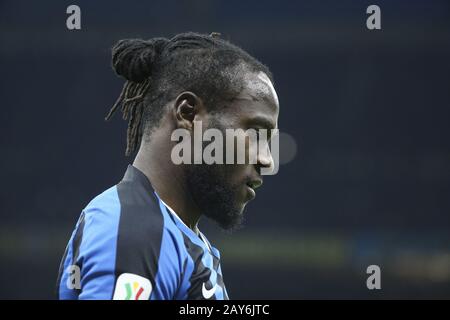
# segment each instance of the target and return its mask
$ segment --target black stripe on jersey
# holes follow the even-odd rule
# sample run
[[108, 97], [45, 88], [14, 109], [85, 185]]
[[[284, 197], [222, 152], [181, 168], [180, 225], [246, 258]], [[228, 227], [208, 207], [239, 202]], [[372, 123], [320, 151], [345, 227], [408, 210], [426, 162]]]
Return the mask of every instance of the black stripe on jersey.
[[225, 288], [225, 287], [222, 275], [218, 273], [218, 272], [220, 261], [216, 256], [212, 254], [213, 258], [213, 267], [215, 271], [216, 269], [217, 275], [217, 281], [218, 285], [222, 288], [223, 292], [224, 300], [228, 300], [229, 299], [226, 293]]
[[67, 257], [68, 251], [68, 246], [66, 246], [66, 248], [60, 264], [58, 274], [56, 286], [56, 299], [59, 300], [60, 298], [59, 294], [60, 290], [60, 285], [62, 277], [64, 270], [64, 264]]
[[[222, 275], [218, 273], [220, 263], [220, 259], [211, 252], [210, 251], [212, 258], [213, 256], [213, 269], [216, 271], [217, 275], [217, 284], [222, 288], [223, 292], [223, 299], [225, 300], [229, 300], [229, 298], [226, 292], [225, 287], [225, 286]], [[205, 240], [207, 247], [211, 248], [211, 245], [208, 240]], [[202, 233], [202, 237], [206, 239], [206, 238]]]
[[[198, 300], [203, 299], [202, 289], [202, 285], [204, 282], [208, 284], [208, 288], [212, 288], [212, 283], [210, 282], [211, 270], [205, 266], [201, 260], [204, 253], [203, 248], [195, 244], [190, 240], [188, 236], [183, 233], [184, 241], [186, 248], [194, 263], [193, 273], [190, 278], [190, 286], [188, 290], [187, 300]], [[211, 299], [215, 298], [213, 296]]]
[[122, 181], [117, 185], [117, 189], [121, 208], [117, 244], [115, 272], [116, 280], [123, 273], [131, 273], [139, 275], [148, 279], [151, 281], [153, 288], [155, 287], [155, 279], [158, 269], [158, 264], [164, 224], [163, 217], [160, 211], [159, 204], [152, 187], [147, 177], [136, 168], [129, 166]]
[[[187, 300], [197, 300], [204, 299], [202, 291], [202, 286], [204, 282], [207, 288], [212, 288], [213, 286], [210, 280], [211, 273], [211, 269], [205, 266], [202, 261], [202, 257], [204, 253], [204, 249], [200, 246], [192, 242], [190, 238], [185, 234], [183, 232], [184, 242], [189, 254], [194, 262], [194, 270], [189, 280], [191, 285], [188, 290]], [[223, 290], [225, 295], [224, 284], [221, 276], [217, 273], [217, 283]], [[219, 261], [212, 253], [213, 259], [213, 267], [216, 273], [218, 269]], [[217, 298], [213, 295], [209, 300], [213, 300]], [[216, 261], [214, 259], [218, 260]]]
[[[80, 246], [82, 241], [85, 222], [85, 214], [83, 211], [80, 217], [77, 230], [72, 243], [72, 263], [70, 264], [74, 265], [77, 264], [78, 256], [79, 258]], [[73, 289], [77, 292], [78, 296], [81, 292], [81, 289]], [[82, 267], [82, 264], [78, 265], [81, 271]]]
[[[72, 241], [72, 254], [71, 265], [75, 265], [79, 255], [79, 250], [82, 239], [84, 227], [84, 222], [85, 222], [84, 218], [85, 216], [84, 212], [82, 212], [77, 223], [78, 226], [76, 232]], [[64, 253], [59, 269], [56, 288], [57, 292], [57, 299], [59, 299], [59, 289], [61, 280], [64, 272], [65, 272], [64, 268], [64, 264], [68, 254], [69, 247], [67, 246]], [[80, 293], [80, 289], [74, 289], [79, 293]], [[81, 270], [81, 266], [80, 267]]]
[[[85, 215], [84, 210], [79, 218], [79, 222], [77, 230], [72, 243], [72, 253], [73, 251], [72, 258], [72, 265], [76, 264], [79, 255], [79, 251], [83, 235], [83, 233], [85, 222]], [[82, 265], [79, 265], [80, 269], [81, 269]]]

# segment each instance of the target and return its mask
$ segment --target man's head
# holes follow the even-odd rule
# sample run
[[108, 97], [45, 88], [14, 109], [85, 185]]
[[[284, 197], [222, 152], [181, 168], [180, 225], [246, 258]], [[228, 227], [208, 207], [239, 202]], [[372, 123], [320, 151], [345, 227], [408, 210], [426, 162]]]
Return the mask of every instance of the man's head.
[[[213, 35], [209, 36], [195, 33], [179, 34], [171, 39], [157, 38], [146, 41], [137, 39], [119, 41], [113, 49], [113, 66], [117, 74], [123, 76], [127, 81], [119, 98], [107, 118], [109, 118], [120, 104], [125, 118], [129, 118], [127, 148], [126, 155], [131, 154], [140, 144], [144, 145], [162, 137], [169, 143], [170, 131], [181, 128], [190, 131], [194, 131], [194, 122], [201, 122], [204, 130], [213, 128], [221, 131], [226, 136], [225, 129], [273, 129], [277, 127], [279, 106], [271, 75], [266, 67], [241, 49]], [[237, 228], [242, 219], [242, 212], [247, 202], [254, 197], [254, 191], [262, 182], [260, 168], [273, 166], [272, 156], [268, 153], [258, 153], [256, 164], [184, 164], [180, 166], [185, 184], [192, 198], [202, 213], [216, 221], [225, 229]], [[246, 152], [253, 147], [247, 143]]]

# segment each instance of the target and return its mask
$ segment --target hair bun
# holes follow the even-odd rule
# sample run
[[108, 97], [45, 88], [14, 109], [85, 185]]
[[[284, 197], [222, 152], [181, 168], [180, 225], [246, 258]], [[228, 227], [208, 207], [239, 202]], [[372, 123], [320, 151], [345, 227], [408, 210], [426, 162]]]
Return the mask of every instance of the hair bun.
[[128, 39], [120, 40], [112, 49], [112, 64], [113, 68], [117, 74], [132, 82], [141, 82], [150, 76], [153, 69], [162, 51], [169, 40], [165, 38], [154, 38], [149, 40], [135, 39]]

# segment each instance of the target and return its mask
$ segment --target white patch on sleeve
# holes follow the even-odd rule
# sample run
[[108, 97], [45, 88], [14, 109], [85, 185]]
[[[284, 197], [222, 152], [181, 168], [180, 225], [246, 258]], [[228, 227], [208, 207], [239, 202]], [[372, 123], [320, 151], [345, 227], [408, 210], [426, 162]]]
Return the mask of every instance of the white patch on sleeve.
[[135, 274], [127, 273], [123, 273], [117, 279], [113, 297], [113, 300], [148, 300], [152, 291], [152, 285], [149, 279], [143, 277]]

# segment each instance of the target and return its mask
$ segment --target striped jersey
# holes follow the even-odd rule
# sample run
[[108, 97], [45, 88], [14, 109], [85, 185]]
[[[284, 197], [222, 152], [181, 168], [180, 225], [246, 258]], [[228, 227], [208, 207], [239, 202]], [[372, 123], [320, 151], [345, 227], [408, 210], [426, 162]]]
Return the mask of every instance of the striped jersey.
[[121, 182], [95, 197], [82, 211], [65, 251], [59, 270], [57, 292], [59, 299], [111, 299], [144, 300], [189, 299], [228, 299], [221, 271], [219, 251], [213, 247], [202, 233], [198, 234], [185, 225], [175, 212], [162, 201], [153, 189], [149, 180], [142, 172], [130, 164]]

